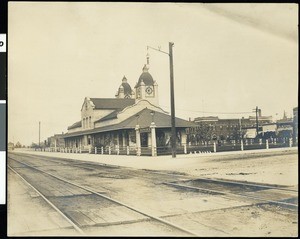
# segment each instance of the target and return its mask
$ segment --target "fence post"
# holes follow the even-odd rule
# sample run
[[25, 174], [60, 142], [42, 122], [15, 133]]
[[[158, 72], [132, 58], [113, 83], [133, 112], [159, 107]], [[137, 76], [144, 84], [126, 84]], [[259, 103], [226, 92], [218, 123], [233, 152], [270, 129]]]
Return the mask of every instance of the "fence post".
[[184, 154], [187, 154], [187, 146], [188, 145], [184, 144]]
[[104, 151], [103, 146], [101, 148], [101, 153], [103, 156]]
[[259, 139], [259, 144], [262, 145], [262, 139]]
[[126, 147], [127, 153], [128, 156], [129, 154], [129, 146]]
[[111, 146], [109, 146], [109, 156], [111, 153]]
[[241, 151], [245, 150], [244, 149], [243, 140], [241, 140]]
[[88, 150], [89, 154], [91, 154], [91, 148], [90, 146]]
[[292, 147], [293, 142], [291, 137], [289, 140], [289, 147]]
[[266, 141], [266, 149], [269, 149], [269, 142], [267, 138]]
[[118, 156], [120, 152], [119, 145], [116, 146], [117, 154]]
[[97, 154], [97, 147], [95, 147], [95, 154]]
[[276, 146], [277, 142], [277, 141], [275, 137], [274, 139], [274, 143]]
[[216, 154], [216, 143], [215, 141], [213, 145], [214, 147], [214, 151]]

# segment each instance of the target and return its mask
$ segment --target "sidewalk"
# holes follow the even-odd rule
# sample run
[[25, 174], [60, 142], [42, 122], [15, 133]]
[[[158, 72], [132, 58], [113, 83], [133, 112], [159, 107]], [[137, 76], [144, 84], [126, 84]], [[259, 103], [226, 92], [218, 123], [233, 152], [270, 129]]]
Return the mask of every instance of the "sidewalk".
[[288, 185], [296, 185], [298, 182], [298, 147], [293, 147], [289, 148], [282, 148], [239, 151], [233, 151], [214, 153], [178, 155], [173, 159], [171, 155], [154, 157], [148, 156], [141, 156], [113, 155], [62, 153], [56, 152], [44, 152], [24, 150], [18, 150], [12, 151], [22, 153], [61, 158], [66, 158], [83, 161], [96, 162], [104, 164], [114, 165], [141, 169], [175, 171], [185, 173], [195, 176], [204, 177], [225, 178], [235, 180], [239, 180], [266, 183]]

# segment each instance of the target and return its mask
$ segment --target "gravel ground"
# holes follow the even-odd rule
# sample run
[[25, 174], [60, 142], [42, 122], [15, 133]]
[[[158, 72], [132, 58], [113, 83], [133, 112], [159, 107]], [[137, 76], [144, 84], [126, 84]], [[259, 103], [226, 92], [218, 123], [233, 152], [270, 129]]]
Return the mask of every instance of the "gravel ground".
[[214, 178], [220, 178], [253, 182], [294, 186], [298, 186], [298, 147], [282, 148], [264, 150], [257, 150], [241, 151], [225, 152], [206, 154], [199, 154], [177, 155], [176, 159], [169, 156], [149, 157], [145, 156], [141, 157], [133, 156], [80, 154], [64, 153], [42, 152], [21, 150], [15, 152], [19, 152], [62, 158], [69, 158], [82, 161], [95, 162], [113, 165], [142, 169], [155, 170], [174, 171], [184, 173], [195, 176]]
[[[69, 158], [78, 160], [78, 163], [89, 162], [123, 166], [128, 167], [128, 173], [121, 168], [97, 168], [96, 165], [92, 171], [87, 163], [85, 168], [78, 168], [75, 175], [70, 166], [52, 167], [50, 162], [45, 163], [44, 169], [67, 178], [72, 178], [78, 183], [92, 187], [128, 204], [134, 206], [186, 228], [201, 236], [298, 236], [298, 212], [274, 205], [268, 204], [260, 204], [252, 205], [252, 200], [235, 197], [228, 198], [217, 195], [211, 195], [182, 190], [166, 186], [158, 181], [169, 178], [162, 173], [172, 173], [174, 178], [186, 175], [202, 178], [227, 179], [285, 186], [298, 190], [298, 148], [280, 149], [261, 150], [238, 152], [230, 152], [205, 155], [179, 155], [174, 159], [169, 156], [153, 157], [120, 156], [114, 155], [104, 155], [72, 154], [28, 151], [23, 153], [61, 158]], [[102, 230], [103, 235], [133, 235], [131, 230], [126, 231], [126, 226], [113, 226]], [[139, 226], [133, 234], [147, 235], [148, 230], [142, 230]], [[15, 202], [10, 195], [9, 201], [13, 204], [20, 203], [21, 197]], [[142, 171], [134, 172], [129, 168], [146, 169], [144, 173]], [[90, 230], [90, 234], [97, 235], [97, 231]], [[31, 163], [39, 165], [38, 161], [33, 159]], [[141, 222], [141, 225], [148, 225], [149, 223]], [[13, 217], [18, 218], [17, 212]], [[16, 180], [10, 176], [9, 180]], [[269, 192], [264, 190], [260, 193]], [[9, 195], [13, 194], [12, 190]]]

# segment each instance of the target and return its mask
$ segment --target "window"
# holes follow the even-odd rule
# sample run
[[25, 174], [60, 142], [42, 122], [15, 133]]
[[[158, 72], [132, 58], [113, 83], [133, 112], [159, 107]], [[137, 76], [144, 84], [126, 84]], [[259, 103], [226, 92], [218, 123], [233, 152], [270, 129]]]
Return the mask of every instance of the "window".
[[91, 124], [91, 115], [89, 118], [89, 127], [93, 126]]
[[83, 118], [83, 124], [82, 122], [83, 126], [83, 130], [85, 127], [85, 118]]

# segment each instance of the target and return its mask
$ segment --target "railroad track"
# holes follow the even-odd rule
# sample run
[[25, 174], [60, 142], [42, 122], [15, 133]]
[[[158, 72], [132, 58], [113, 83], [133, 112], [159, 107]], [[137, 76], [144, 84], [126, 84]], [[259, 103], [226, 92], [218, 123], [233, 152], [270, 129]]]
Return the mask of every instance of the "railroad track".
[[[183, 178], [183, 179], [191, 181], [196, 180], [201, 180], [211, 182], [219, 182], [225, 184], [239, 185], [246, 186], [258, 186], [262, 188], [270, 189], [274, 189], [282, 191], [298, 192], [298, 190], [287, 188], [287, 186], [275, 185], [267, 184], [255, 183], [244, 181], [237, 181], [219, 178], [198, 177], [182, 174], [174, 174], [174, 172], [169, 173], [160, 171], [145, 169], [139, 169], [148, 173], [162, 175], [177, 177]], [[87, 163], [93, 165], [99, 166], [103, 166], [106, 168], [120, 168], [120, 166], [106, 164], [98, 162], [79, 162], [76, 160], [68, 159], [62, 158], [64, 159], [53, 159], [52, 157], [46, 156], [42, 156], [44, 162], [45, 158], [48, 161], [57, 163], [61, 165], [72, 166], [85, 169], [92, 169], [94, 170], [95, 168], [91, 166], [83, 166], [87, 164]], [[23, 153], [22, 157], [32, 158], [39, 159], [40, 161], [41, 156], [30, 155], [26, 155], [26, 157]], [[122, 166], [122, 168], [126, 168], [131, 170], [134, 171], [138, 171], [138, 169], [134, 169], [129, 167]], [[42, 165], [39, 167], [48, 166], [60, 166], [58, 165]], [[62, 162], [64, 161], [69, 161], [67, 162]], [[143, 177], [146, 178], [148, 177]]]
[[[254, 183], [227, 180], [223, 179], [215, 179], [204, 177], [197, 177], [186, 175], [169, 173], [165, 172], [150, 170], [143, 170], [148, 173], [163, 175], [167, 176], [176, 177], [176, 181], [164, 182], [160, 183], [174, 187], [202, 192], [211, 194], [216, 194], [226, 196], [240, 196], [246, 198], [257, 200], [259, 203], [264, 202], [276, 204], [278, 205], [291, 207], [297, 209], [299, 204], [278, 201], [261, 197], [245, 194], [237, 192], [227, 192], [223, 189], [230, 184], [234, 187], [243, 188], [257, 188], [265, 190], [272, 190], [285, 192], [289, 193], [297, 193], [293, 196], [298, 196], [298, 190], [291, 189], [284, 186], [274, 185], [270, 185]], [[54, 160], [47, 157], [47, 161], [58, 163], [61, 165], [65, 165], [87, 169], [96, 169], [91, 166], [87, 167], [85, 163], [79, 163], [74, 160], [71, 160], [67, 163], [60, 160]], [[200, 181], [205, 185], [210, 186], [209, 183], [213, 183], [215, 185], [220, 185], [224, 188], [221, 189], [223, 190], [209, 189], [209, 187], [185, 185], [183, 184], [189, 183], [196, 181]], [[92, 163], [90, 164], [101, 165], [105, 167], [120, 168], [119, 166], [113, 166], [104, 164], [96, 163]], [[150, 178], [145, 175], [140, 174], [137, 176], [144, 178]], [[33, 156], [37, 159], [40, 159], [40, 156]], [[130, 168], [133, 172], [138, 171]], [[185, 180], [179, 180], [179, 178], [183, 179]]]
[[195, 190], [200, 192], [209, 193], [215, 194], [223, 196], [223, 195], [228, 196], [237, 196], [244, 197], [248, 199], [252, 199], [256, 200], [260, 202], [263, 202], [275, 204], [286, 207], [290, 207], [293, 208], [298, 209], [298, 204], [285, 202], [274, 200], [269, 199], [267, 198], [244, 194], [242, 193], [237, 193], [225, 192], [220, 190], [216, 190], [199, 187], [197, 187], [182, 185], [178, 183], [164, 183], [164, 184], [172, 186], [189, 190]]
[[[102, 194], [89, 187], [80, 185], [40, 169], [38, 167], [32, 166], [18, 160], [8, 157], [8, 158], [24, 166], [23, 168], [19, 167], [14, 168], [13, 166], [8, 165], [8, 168], [18, 175], [40, 195], [46, 202], [63, 216], [74, 228], [77, 231], [81, 234], [85, 234], [85, 229], [92, 226], [99, 226], [104, 227], [119, 224], [133, 223], [141, 221], [153, 221], [166, 227], [168, 227], [167, 231], [172, 231], [181, 232], [182, 235], [189, 236], [197, 236], [197, 234], [168, 221], [145, 212]], [[123, 221], [112, 220], [110, 223], [108, 219], [102, 220], [105, 215], [100, 215], [98, 218], [94, 211], [88, 215], [90, 216], [93, 214], [92, 220], [87, 220], [86, 217], [80, 219], [79, 214], [82, 213], [82, 209], [78, 214], [73, 210], [66, 208], [64, 201], [69, 195], [56, 195], [44, 193], [41, 189], [36, 186], [29, 176], [24, 172], [20, 172], [24, 170], [33, 175], [36, 179], [38, 174], [40, 178], [52, 178], [52, 182], [54, 181], [63, 183], [64, 185], [68, 185], [68, 191], [73, 191], [73, 196], [80, 197], [82, 204], [84, 200], [89, 200], [88, 204], [81, 206], [84, 207], [100, 204], [104, 204], [106, 208], [111, 208], [115, 207], [124, 214], [131, 216]], [[81, 193], [76, 194], [76, 190]], [[94, 210], [99, 213], [99, 210]], [[58, 185], [58, 187], [62, 185]]]
[[[90, 162], [78, 162], [77, 160], [52, 158], [41, 156], [22, 155], [21, 159], [25, 162], [21, 162], [9, 156], [8, 157], [23, 164], [20, 168], [28, 166], [44, 172], [50, 176], [55, 176], [59, 179], [65, 180], [64, 182], [70, 183], [74, 186], [82, 186], [69, 181], [56, 175], [51, 174], [42, 170], [41, 168], [49, 166], [50, 168], [62, 165], [79, 168], [86, 170], [95, 170], [100, 176], [105, 178], [102, 173], [106, 174], [107, 169], [109, 174], [129, 174], [131, 176], [158, 181], [156, 184], [166, 185], [166, 186], [180, 189], [180, 191], [188, 191], [199, 192], [199, 195], [210, 194], [217, 194], [222, 197], [226, 197], [230, 199], [246, 200], [253, 206], [261, 204], [273, 204], [294, 209], [298, 209], [298, 204], [286, 201], [281, 202], [280, 198], [276, 199], [269, 198], [270, 194], [263, 198], [263, 194], [259, 194], [259, 192], [285, 193], [298, 195], [298, 190], [294, 190], [283, 186], [262, 184], [222, 179], [215, 179], [203, 177], [196, 177], [169, 172], [156, 171], [152, 170], [141, 170], [98, 163]], [[123, 203], [128, 209], [132, 209], [135, 212], [146, 217], [141, 220], [150, 220], [154, 221], [166, 219], [172, 215], [159, 217], [159, 218], [127, 205]], [[172, 223], [170, 225], [163, 222], [158, 222], [176, 230], [181, 227], [180, 232], [186, 235], [197, 235], [194, 231], [187, 230], [179, 225], [183, 224], [179, 221], [176, 221], [176, 225]], [[238, 193], [234, 190], [233, 192], [226, 190], [227, 187], [241, 189], [250, 189], [246, 194]], [[90, 193], [95, 192], [102, 195], [105, 199], [110, 199], [105, 192], [100, 193], [94, 189], [85, 186], [80, 189], [90, 189]], [[83, 230], [88, 226], [82, 226], [75, 221], [72, 222], [82, 230]], [[251, 188], [256, 188], [256, 187], [260, 189], [257, 195], [255, 191], [251, 191]], [[102, 227], [113, 225], [113, 223], [108, 224], [101, 223]], [[153, 177], [153, 174], [161, 175], [167, 177]], [[128, 170], [127, 171], [117, 170], [124, 168]], [[115, 200], [117, 204], [121, 206], [123, 204], [118, 204], [119, 201]], [[107, 191], [114, 191], [110, 187]], [[211, 209], [211, 211], [217, 210], [219, 209]], [[218, 230], [218, 228], [213, 228], [213, 230]], [[223, 235], [226, 234], [223, 230]], [[59, 173], [64, 177], [61, 173], [63, 170]], [[148, 216], [154, 216], [152, 218]], [[32, 160], [33, 158], [37, 160]]]

